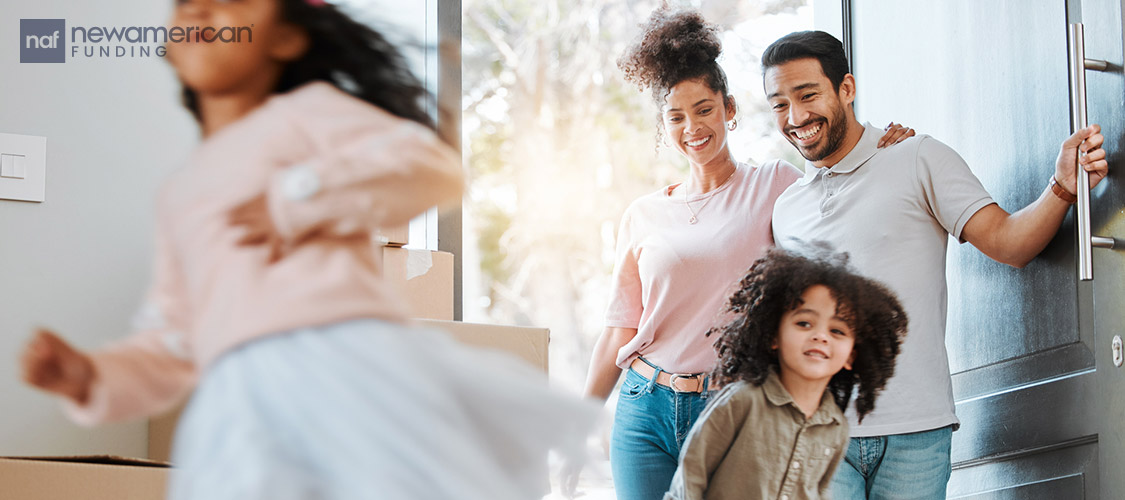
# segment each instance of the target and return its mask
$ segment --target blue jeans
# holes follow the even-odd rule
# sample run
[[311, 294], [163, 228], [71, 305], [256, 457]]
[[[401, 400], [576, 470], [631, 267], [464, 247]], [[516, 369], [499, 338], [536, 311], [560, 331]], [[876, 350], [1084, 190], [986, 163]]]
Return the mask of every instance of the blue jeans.
[[946, 496], [946, 486], [951, 474], [951, 448], [952, 426], [927, 431], [898, 435], [851, 438], [844, 462], [840, 465], [830, 485], [833, 500], [889, 499], [902, 500], [944, 500]]
[[679, 393], [646, 379], [630, 368], [620, 390], [612, 433], [610, 457], [616, 494], [619, 500], [660, 500], [668, 489], [677, 467], [681, 448], [692, 426], [706, 405], [706, 396], [696, 393]]

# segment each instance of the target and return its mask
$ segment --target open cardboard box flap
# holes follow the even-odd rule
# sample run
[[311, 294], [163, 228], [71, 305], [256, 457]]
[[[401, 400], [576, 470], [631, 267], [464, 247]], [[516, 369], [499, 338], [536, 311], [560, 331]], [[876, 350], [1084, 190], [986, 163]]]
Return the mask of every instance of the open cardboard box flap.
[[90, 464], [167, 468], [171, 466], [168, 462], [139, 458], [125, 457], [113, 455], [81, 455], [77, 456], [38, 456], [16, 457], [0, 457], [0, 459], [11, 460], [20, 460]]
[[0, 499], [9, 500], [163, 500], [165, 496], [169, 465], [165, 463], [149, 460], [106, 455], [83, 456], [0, 457]]
[[436, 320], [420, 319], [414, 321], [419, 325], [446, 331], [455, 339], [467, 344], [501, 350], [524, 360], [546, 372], [548, 371], [549, 330], [545, 328], [523, 327]]

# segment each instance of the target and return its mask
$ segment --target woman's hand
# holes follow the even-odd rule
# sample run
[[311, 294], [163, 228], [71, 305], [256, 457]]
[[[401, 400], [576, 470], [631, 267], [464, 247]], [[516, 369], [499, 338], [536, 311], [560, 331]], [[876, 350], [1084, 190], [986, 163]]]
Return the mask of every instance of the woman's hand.
[[88, 400], [90, 389], [96, 377], [95, 368], [89, 356], [75, 349], [52, 332], [44, 329], [40, 329], [27, 345], [21, 357], [22, 377], [26, 383], [45, 391], [64, 396], [81, 405]]
[[229, 214], [228, 221], [230, 225], [243, 227], [244, 233], [237, 243], [242, 246], [251, 246], [264, 245], [268, 250], [267, 260], [271, 264], [281, 259], [283, 252], [283, 241], [274, 224], [269, 214], [266, 195], [263, 193], [235, 207]]
[[878, 147], [882, 148], [886, 146], [896, 144], [908, 138], [916, 135], [914, 129], [892, 122], [885, 127], [886, 132], [878, 142]]

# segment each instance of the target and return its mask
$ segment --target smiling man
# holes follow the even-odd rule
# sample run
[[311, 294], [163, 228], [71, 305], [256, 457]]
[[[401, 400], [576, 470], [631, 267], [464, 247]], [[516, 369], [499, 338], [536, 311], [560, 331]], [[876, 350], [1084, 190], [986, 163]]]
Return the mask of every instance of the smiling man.
[[1074, 199], [1079, 150], [1087, 152], [1081, 163], [1091, 174], [1091, 187], [1106, 175], [1107, 167], [1098, 125], [1079, 131], [1063, 142], [1051, 181], [1037, 200], [1012, 215], [1000, 208], [957, 153], [932, 137], [921, 135], [882, 149], [877, 148], [883, 130], [857, 121], [852, 106], [857, 90], [841, 42], [825, 32], [799, 32], [782, 37], [768, 48], [762, 58], [765, 92], [779, 129], [807, 160], [804, 177], [778, 197], [773, 216], [774, 241], [783, 248], [798, 249], [804, 242], [824, 241], [849, 254], [856, 270], [889, 286], [900, 298], [909, 316], [909, 328], [893, 377], [879, 397], [874, 410], [859, 426], [853, 409], [848, 409], [852, 441], [831, 486], [835, 500], [870, 499], [944, 499], [950, 471], [951, 434], [957, 425], [945, 341], [946, 303], [945, 254], [949, 235], [970, 243], [995, 260], [1020, 268], [1041, 252], [1056, 232]]

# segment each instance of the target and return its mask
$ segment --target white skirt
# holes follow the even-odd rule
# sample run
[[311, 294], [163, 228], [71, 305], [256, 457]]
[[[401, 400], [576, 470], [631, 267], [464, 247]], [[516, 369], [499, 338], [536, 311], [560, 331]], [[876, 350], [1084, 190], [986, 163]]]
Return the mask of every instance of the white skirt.
[[183, 416], [174, 442], [170, 500], [411, 499], [451, 499], [526, 500], [541, 497], [548, 492], [547, 449], [554, 447], [565, 453], [581, 453], [583, 442], [600, 409], [595, 404], [549, 390], [546, 377], [526, 363], [496, 351], [467, 347], [442, 333], [373, 320], [358, 320], [268, 336], [226, 354], [210, 368]]

